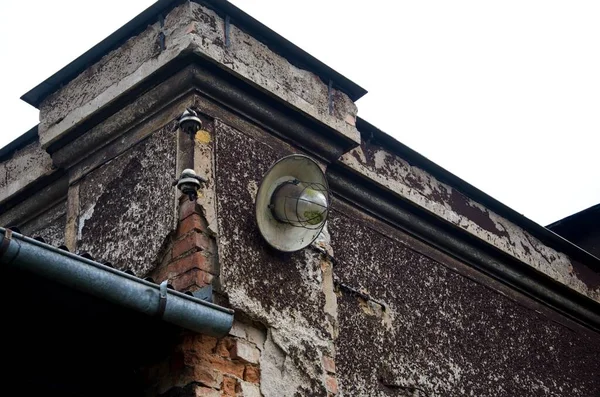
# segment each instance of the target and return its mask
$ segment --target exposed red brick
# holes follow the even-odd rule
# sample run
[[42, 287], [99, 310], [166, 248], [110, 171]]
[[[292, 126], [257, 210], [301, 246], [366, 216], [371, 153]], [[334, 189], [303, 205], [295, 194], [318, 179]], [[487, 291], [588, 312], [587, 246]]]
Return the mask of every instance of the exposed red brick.
[[324, 368], [326, 372], [330, 373], [335, 374], [336, 371], [335, 362], [333, 358], [327, 356], [323, 356], [323, 368]]
[[206, 362], [196, 364], [194, 367], [194, 381], [201, 384], [201, 385], [213, 388], [220, 388], [223, 378], [219, 372], [214, 369], [209, 367]]
[[215, 353], [220, 356], [226, 358], [230, 358], [230, 352], [235, 345], [236, 344], [236, 340], [230, 337], [226, 337], [222, 339], [221, 339], [218, 344], [216, 348]]
[[202, 233], [196, 232], [193, 231], [175, 242], [173, 246], [172, 253], [172, 257], [176, 258], [186, 253], [200, 251], [210, 250], [211, 246], [211, 239]]
[[216, 274], [216, 270], [214, 264], [214, 260], [212, 256], [208, 256], [204, 253], [196, 252], [192, 254], [178, 259], [168, 265], [167, 267], [169, 275], [178, 275], [195, 268], [214, 274]]
[[157, 269], [152, 273], [152, 278], [158, 283], [160, 283], [168, 278], [168, 266], [164, 266]]
[[181, 345], [182, 350], [185, 352], [197, 352], [212, 353], [218, 343], [218, 339], [214, 337], [206, 335], [198, 334], [186, 334]]
[[238, 381], [234, 378], [225, 376], [223, 379], [221, 390], [223, 396], [235, 396], [236, 394], [236, 388]]
[[192, 270], [171, 279], [171, 283], [174, 288], [179, 291], [184, 291], [188, 290], [193, 287], [198, 287], [200, 288], [211, 284], [214, 276], [206, 272], [199, 269], [192, 269]]
[[177, 236], [183, 236], [192, 231], [196, 231], [199, 232], [204, 230], [202, 219], [200, 215], [196, 214], [192, 214], [179, 222], [177, 233]]
[[232, 375], [243, 380], [243, 376], [245, 368], [244, 364], [232, 361], [231, 360], [214, 355], [208, 356], [208, 360], [213, 367], [224, 374]]
[[200, 208], [195, 201], [191, 201], [186, 198], [180, 201], [179, 212], [179, 220], [183, 220], [194, 214], [198, 215], [202, 215]]
[[244, 380], [248, 382], [255, 383], [259, 383], [260, 381], [260, 371], [258, 367], [248, 365], [245, 367], [244, 376]]
[[338, 394], [338, 384], [336, 378], [333, 377], [329, 375], [326, 375], [325, 381], [327, 390], [333, 394]]

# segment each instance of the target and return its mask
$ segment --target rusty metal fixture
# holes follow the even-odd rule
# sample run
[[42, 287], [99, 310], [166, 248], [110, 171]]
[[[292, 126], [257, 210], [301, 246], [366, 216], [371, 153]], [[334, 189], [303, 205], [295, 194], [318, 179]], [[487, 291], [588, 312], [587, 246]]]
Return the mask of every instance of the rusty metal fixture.
[[320, 167], [315, 161], [304, 155], [291, 155], [280, 160], [272, 166], [263, 179], [256, 198], [256, 218], [260, 233], [268, 244], [279, 251], [292, 252], [305, 248], [315, 240], [324, 228], [328, 217], [330, 198], [329, 190], [326, 178]]
[[181, 130], [188, 134], [193, 136], [196, 132], [202, 128], [202, 122], [198, 116], [197, 112], [190, 108], [187, 108], [183, 113], [179, 119], [179, 126]]
[[195, 201], [198, 197], [198, 192], [202, 185], [208, 181], [204, 178], [197, 175], [194, 170], [190, 169], [184, 169], [179, 179], [172, 184], [177, 187], [182, 193], [188, 196], [190, 201]]

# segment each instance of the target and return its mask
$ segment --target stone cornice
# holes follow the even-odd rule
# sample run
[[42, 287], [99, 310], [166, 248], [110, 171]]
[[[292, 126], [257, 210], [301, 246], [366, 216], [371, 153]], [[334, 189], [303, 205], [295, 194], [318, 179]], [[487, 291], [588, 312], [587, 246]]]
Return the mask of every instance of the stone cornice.
[[437, 248], [443, 252], [467, 264], [576, 321], [596, 331], [600, 331], [600, 303], [528, 265], [455, 225], [435, 215], [405, 198], [400, 197], [367, 176], [363, 175], [340, 163], [329, 166], [327, 173], [330, 186], [335, 196], [351, 203], [378, 218]]
[[[149, 77], [184, 56], [195, 54], [229, 73], [229, 77], [252, 86], [295, 111], [320, 122], [356, 144], [360, 144], [360, 135], [355, 127], [356, 107], [347, 95], [326, 84], [315, 74], [299, 68], [280, 55], [272, 51], [263, 43], [232, 24], [225, 30], [225, 21], [215, 11], [195, 3], [184, 3], [171, 11], [165, 18], [164, 25], [156, 23], [105, 56], [85, 71], [48, 97], [40, 105], [40, 121], [39, 130], [40, 142], [43, 148], [52, 148], [75, 128], [86, 122], [97, 114], [132, 92], [139, 91]], [[161, 36], [164, 38], [164, 46], [159, 44]]]

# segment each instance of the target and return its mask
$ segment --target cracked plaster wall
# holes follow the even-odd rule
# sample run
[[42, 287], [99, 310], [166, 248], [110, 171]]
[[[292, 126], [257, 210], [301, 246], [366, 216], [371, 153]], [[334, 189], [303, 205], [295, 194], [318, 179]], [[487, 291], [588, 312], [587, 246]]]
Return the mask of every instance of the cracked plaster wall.
[[77, 252], [87, 252], [99, 260], [112, 263], [118, 269], [129, 269], [139, 276], [145, 276], [157, 265], [165, 243], [175, 226], [174, 204], [176, 199], [176, 190], [172, 185], [176, 173], [177, 139], [177, 124], [173, 121], [117, 157], [85, 176], [78, 184], [78, 215], [76, 223]]
[[[331, 222], [331, 246], [326, 238], [321, 244], [341, 264], [336, 269], [314, 248], [284, 255], [269, 248], [261, 238], [254, 220], [254, 197], [264, 174], [275, 161], [297, 150], [269, 135], [259, 140], [216, 119], [213, 136], [196, 135], [195, 167], [211, 181], [200, 201], [211, 231], [218, 235], [221, 289], [234, 309], [268, 329], [260, 344], [261, 392], [262, 396], [328, 396], [322, 366], [323, 356], [336, 356], [341, 390], [344, 395], [416, 396], [489, 395], [592, 395], [600, 390], [594, 379], [600, 372], [596, 358], [600, 351], [597, 340], [572, 331], [400, 244], [390, 233], [382, 233], [363, 221], [358, 224], [339, 206]], [[84, 120], [185, 51], [192, 51], [216, 62], [229, 71], [359, 143], [361, 139], [354, 125], [356, 107], [346, 95], [334, 90], [334, 114], [327, 113], [327, 87], [315, 74], [299, 69], [232, 24], [230, 48], [224, 47], [224, 21], [214, 12], [193, 2], [175, 8], [165, 19], [166, 50], [161, 52], [157, 40], [160, 29], [156, 23], [112, 52], [40, 104], [40, 141], [45, 148]], [[78, 211], [75, 225], [78, 252], [86, 251], [122, 269], [129, 268], [141, 277], [153, 269], [175, 222], [172, 204], [176, 196], [171, 184], [176, 168], [175, 124], [171, 124], [78, 181]], [[393, 191], [535, 267], [567, 285], [598, 300], [600, 292], [579, 279], [567, 257], [550, 249], [516, 227], [415, 167], [380, 148], [363, 146], [344, 156], [341, 162]], [[333, 273], [348, 283], [364, 289], [388, 305], [387, 311], [342, 292], [334, 293]], [[44, 152], [36, 147], [43, 170], [49, 164]], [[7, 184], [6, 171], [0, 182]], [[59, 214], [52, 222], [63, 222]]]
[[250, 318], [263, 324], [269, 330], [260, 359], [261, 375], [261, 394], [266, 397], [297, 396], [327, 396], [327, 391], [323, 381], [322, 356], [332, 354], [332, 323], [328, 315], [321, 256], [318, 251], [309, 249], [291, 254], [282, 254], [268, 247], [262, 239], [256, 225], [254, 215], [254, 202], [256, 189], [264, 174], [275, 161], [294, 152], [292, 148], [277, 140], [271, 140], [267, 143], [256, 140], [225, 124], [216, 122], [216, 164], [218, 217], [220, 233], [218, 237], [222, 287], [232, 307]]
[[524, 230], [467, 197], [457, 190], [439, 181], [428, 173], [380, 147], [363, 143], [361, 146], [344, 155], [341, 160], [343, 164], [373, 180], [391, 191], [459, 227], [573, 289], [595, 300], [600, 302], [600, 277], [584, 277], [594, 273], [581, 264], [573, 261], [566, 255], [544, 244]]
[[162, 31], [165, 35], [166, 50], [160, 51], [158, 36], [161, 31], [160, 25], [156, 23], [111, 52], [63, 87], [45, 99], [40, 106], [40, 120], [39, 133], [42, 146], [47, 147], [61, 137], [70, 129], [139, 83], [146, 77], [184, 52], [193, 52], [219, 64], [230, 72], [328, 125], [342, 135], [360, 143], [360, 136], [355, 127], [356, 105], [343, 93], [333, 89], [333, 113], [328, 112], [328, 86], [309, 71], [301, 70], [270, 50], [267, 46], [237, 28], [233, 20], [230, 30], [230, 46], [226, 48], [224, 42], [225, 37], [224, 20], [210, 9], [193, 2], [188, 2], [173, 9], [166, 17]]
[[[297, 151], [279, 140], [245, 133], [217, 120], [215, 130], [217, 219], [222, 292], [227, 295], [231, 308], [267, 328], [267, 338], [261, 351], [261, 393], [265, 396], [326, 395], [327, 389], [322, 364], [323, 356], [335, 355], [340, 396], [504, 396], [563, 395], [586, 396], [600, 393], [598, 356], [600, 345], [593, 334], [555, 322], [549, 314], [532, 309], [525, 297], [516, 298], [490, 286], [490, 281], [476, 281], [426, 253], [410, 247], [397, 231], [340, 202], [335, 202], [328, 231], [315, 243], [335, 258], [335, 268], [313, 247], [289, 255], [271, 250], [260, 236], [254, 218], [254, 198], [263, 175], [275, 161]], [[386, 310], [334, 286], [333, 277], [385, 303]], [[442, 197], [456, 205], [464, 196]], [[403, 194], [422, 194], [411, 185]], [[379, 154], [378, 165], [382, 168], [388, 155]], [[421, 172], [420, 178], [432, 178]]]
[[52, 173], [54, 170], [51, 158], [40, 146], [39, 142], [36, 141], [15, 152], [10, 159], [0, 163], [0, 203], [4, 202], [8, 199], [14, 196], [41, 178]]
[[591, 396], [600, 394], [600, 360], [600, 341], [592, 334], [570, 329], [502, 294], [451, 270], [424, 253], [408, 245], [400, 232], [373, 219], [346, 205], [335, 202], [330, 222], [331, 242], [336, 258], [335, 274], [343, 282], [366, 293], [386, 305], [385, 312], [379, 305], [364, 300], [343, 290], [338, 291], [339, 336], [336, 340], [336, 358], [340, 387], [348, 396], [495, 396]]

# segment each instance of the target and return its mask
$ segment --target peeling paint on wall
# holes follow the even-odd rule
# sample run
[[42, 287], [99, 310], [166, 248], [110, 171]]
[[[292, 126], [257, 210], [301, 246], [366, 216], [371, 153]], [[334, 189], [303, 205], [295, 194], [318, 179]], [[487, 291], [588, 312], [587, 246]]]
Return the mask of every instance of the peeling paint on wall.
[[341, 160], [343, 164], [371, 179], [391, 191], [468, 232], [573, 289], [595, 300], [600, 302], [600, 285], [587, 283], [579, 277], [575, 265], [568, 256], [547, 246], [517, 226], [470, 199], [455, 189], [439, 181], [430, 174], [381, 148], [374, 145], [365, 144], [344, 155]]
[[144, 276], [156, 266], [164, 242], [172, 231], [175, 221], [173, 208], [175, 200], [175, 189], [172, 185], [176, 172], [176, 123], [171, 123], [155, 133], [126, 152], [86, 176], [79, 184], [80, 193], [78, 227], [78, 252], [88, 252], [99, 260], [111, 262], [118, 269], [130, 269], [139, 276]]
[[[226, 47], [224, 41], [224, 20], [213, 11], [193, 1], [176, 7], [165, 18], [165, 23], [162, 28], [156, 23], [111, 52], [63, 87], [44, 100], [40, 106], [40, 141], [43, 147], [48, 147], [81, 121], [105, 106], [160, 68], [185, 52], [192, 52], [219, 64], [235, 75], [263, 89], [294, 107], [329, 126], [339, 134], [359, 143], [361, 138], [354, 124], [358, 109], [348, 96], [333, 88], [333, 113], [329, 114], [329, 88], [319, 77], [308, 71], [300, 69], [269, 49], [265, 44], [236, 27], [235, 22], [230, 25], [230, 46]], [[161, 52], [155, 41], [160, 30], [165, 34], [166, 49]]]
[[600, 342], [590, 333], [575, 332], [489, 288], [452, 271], [445, 266], [399, 242], [400, 232], [378, 226], [379, 221], [366, 217], [351, 207], [335, 203], [330, 225], [336, 261], [335, 274], [344, 282], [363, 290], [384, 303], [389, 310], [389, 318], [380, 307], [342, 290], [338, 295], [339, 336], [336, 340], [338, 375], [345, 395], [393, 396], [414, 395], [447, 397], [468, 395], [487, 397], [544, 395], [553, 396], [591, 396], [600, 393], [597, 375], [600, 371]]
[[275, 161], [286, 155], [291, 154], [292, 150], [275, 142], [272, 147], [257, 141], [226, 125], [218, 122], [216, 131], [217, 143], [217, 189], [219, 220], [219, 255], [221, 267], [221, 282], [232, 308], [269, 328], [269, 333], [261, 359], [261, 392], [266, 397], [293, 396], [297, 395], [326, 396], [321, 360], [324, 354], [332, 355], [332, 329], [326, 314], [328, 303], [323, 290], [324, 278], [319, 251], [310, 249], [291, 254], [284, 254], [273, 250], [262, 239], [256, 225], [253, 199], [249, 187], [259, 184], [264, 174]]

